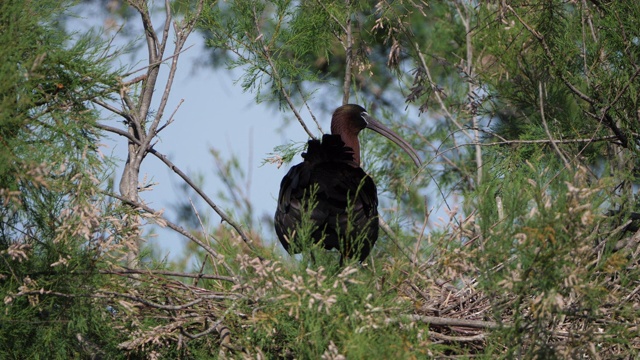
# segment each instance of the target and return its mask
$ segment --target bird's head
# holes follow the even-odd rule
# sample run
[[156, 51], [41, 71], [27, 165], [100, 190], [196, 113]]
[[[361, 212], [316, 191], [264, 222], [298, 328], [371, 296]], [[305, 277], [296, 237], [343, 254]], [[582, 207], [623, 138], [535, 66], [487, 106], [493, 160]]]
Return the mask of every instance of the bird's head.
[[331, 125], [331, 133], [335, 135], [340, 135], [344, 143], [353, 149], [356, 163], [359, 165], [359, 143], [357, 137], [360, 131], [366, 127], [382, 135], [402, 148], [411, 158], [418, 167], [421, 167], [421, 162], [416, 152], [408, 142], [403, 139], [396, 133], [384, 125], [368, 114], [364, 108], [355, 104], [348, 104], [339, 107], [333, 113]]

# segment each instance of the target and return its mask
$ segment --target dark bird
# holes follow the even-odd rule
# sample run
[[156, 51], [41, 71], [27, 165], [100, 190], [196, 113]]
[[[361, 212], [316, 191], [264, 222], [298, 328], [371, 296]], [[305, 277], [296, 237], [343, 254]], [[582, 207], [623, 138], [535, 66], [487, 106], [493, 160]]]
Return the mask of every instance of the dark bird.
[[[312, 224], [314, 229], [310, 236], [313, 243], [320, 243], [326, 250], [337, 248], [341, 255], [341, 264], [347, 259], [356, 257], [360, 262], [365, 261], [378, 237], [377, 191], [374, 181], [360, 167], [360, 145], [357, 136], [362, 129], [368, 128], [388, 138], [406, 151], [419, 168], [421, 163], [415, 150], [397, 134], [373, 118], [360, 105], [348, 104], [337, 108], [333, 114], [331, 125], [331, 135], [323, 135], [322, 141], [313, 139], [309, 141], [306, 153], [302, 154], [303, 162], [291, 168], [282, 180], [275, 217], [275, 230], [282, 245], [291, 254], [301, 253], [303, 246], [298, 226], [303, 222], [305, 211], [307, 221]], [[305, 209], [310, 200], [313, 207]]]

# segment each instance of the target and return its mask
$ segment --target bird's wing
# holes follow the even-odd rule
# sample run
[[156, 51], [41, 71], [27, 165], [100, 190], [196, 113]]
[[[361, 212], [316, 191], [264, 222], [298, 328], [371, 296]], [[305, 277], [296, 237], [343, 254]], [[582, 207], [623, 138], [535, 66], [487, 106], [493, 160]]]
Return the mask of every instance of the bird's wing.
[[[284, 247], [289, 251], [290, 236], [303, 219], [304, 206], [313, 200], [316, 204], [308, 215], [310, 219], [317, 227], [314, 237], [318, 242], [324, 236], [324, 244], [327, 249], [339, 247], [339, 236], [352, 231], [360, 231], [369, 227], [371, 222], [375, 222], [375, 234], [371, 233], [366, 235], [371, 238], [377, 235], [377, 194], [374, 182], [362, 169], [338, 162], [327, 162], [319, 164], [312, 164], [307, 161], [293, 167], [282, 180], [275, 220], [276, 231]], [[315, 187], [315, 198], [309, 201], [309, 197]]]
[[[378, 236], [378, 216], [377, 209], [378, 201], [376, 187], [371, 177], [366, 174], [361, 168], [355, 168], [345, 164], [338, 166], [328, 163], [318, 167], [316, 171], [323, 174], [316, 177], [319, 183], [318, 200], [319, 204], [315, 210], [319, 212], [328, 219], [326, 234], [336, 234], [337, 236], [325, 240], [325, 248], [340, 248], [344, 255], [351, 257], [356, 254], [360, 254], [360, 260], [365, 259]], [[340, 245], [341, 237], [343, 241], [348, 238], [347, 244]], [[363, 243], [356, 241], [367, 237], [367, 242]], [[333, 169], [323, 168], [334, 165]]]
[[[306, 197], [313, 187], [312, 174], [312, 165], [307, 161], [292, 167], [287, 174], [283, 177], [278, 198], [278, 204], [274, 220], [276, 233], [286, 251], [291, 252], [290, 246], [291, 238], [303, 219], [304, 206], [307, 202]], [[321, 224], [325, 221], [319, 213], [313, 212], [310, 219], [317, 224]]]
[[[298, 252], [297, 248], [291, 249], [293, 235], [303, 220], [305, 213], [317, 229], [310, 235], [316, 242], [321, 241], [326, 249], [341, 248], [339, 239], [347, 239], [351, 243], [352, 234], [365, 234], [371, 244], [362, 250], [365, 258], [378, 235], [377, 216], [377, 194], [374, 182], [363, 170], [352, 166], [353, 154], [350, 148], [345, 147], [339, 136], [325, 135], [322, 143], [317, 140], [309, 140], [307, 153], [303, 154], [304, 162], [292, 167], [282, 180], [278, 201], [278, 205], [274, 219], [276, 232], [284, 248], [289, 252]], [[304, 212], [309, 210], [310, 201], [315, 203], [310, 212]], [[347, 252], [347, 256], [351, 256], [352, 252]], [[315, 196], [310, 199], [312, 192]]]

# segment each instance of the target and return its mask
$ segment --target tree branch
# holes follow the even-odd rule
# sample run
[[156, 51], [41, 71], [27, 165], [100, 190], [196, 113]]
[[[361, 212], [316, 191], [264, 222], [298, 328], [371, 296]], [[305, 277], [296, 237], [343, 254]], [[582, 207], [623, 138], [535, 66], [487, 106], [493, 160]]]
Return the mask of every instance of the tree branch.
[[187, 273], [181, 272], [160, 270], [148, 269], [133, 269], [125, 268], [121, 270], [100, 270], [99, 272], [102, 274], [118, 275], [131, 274], [148, 274], [168, 276], [182, 277], [198, 279], [206, 279], [228, 281], [228, 282], [237, 283], [237, 278], [229, 276], [216, 275], [199, 273], [196, 274], [192, 273]]
[[[594, 109], [598, 109], [598, 101], [590, 97], [582, 92], [566, 78], [566, 77], [559, 69], [552, 52], [544, 37], [527, 23], [520, 16], [510, 5], [506, 5], [507, 8], [518, 20], [538, 41], [542, 47], [553, 68], [556, 70], [555, 73], [570, 90], [577, 96], [591, 105]], [[606, 112], [601, 112], [600, 121], [604, 121], [606, 125], [610, 128], [620, 141], [622, 146], [626, 148], [630, 145], [627, 137], [620, 129]]]
[[412, 321], [418, 321], [432, 325], [441, 326], [454, 326], [474, 328], [489, 329], [495, 329], [499, 328], [503, 326], [509, 326], [509, 324], [500, 324], [495, 322], [478, 320], [474, 320], [455, 318], [436, 317], [432, 316], [417, 315], [405, 315], [406, 318]]
[[[257, 39], [262, 46], [262, 53], [264, 57], [267, 61], [272, 71], [271, 75], [276, 83], [285, 100], [299, 122], [305, 131], [311, 138], [315, 139], [315, 137], [311, 131], [309, 130], [297, 109], [294, 104], [291, 98], [282, 84], [282, 80], [272, 59], [269, 46], [265, 43], [261, 36]], [[260, 33], [260, 29], [258, 16], [255, 7], [253, 7], [253, 11], [254, 23], [257, 31]]]
[[[164, 218], [162, 220], [166, 223], [168, 227], [184, 236], [195, 243], [209, 253], [213, 258], [218, 259], [225, 259], [221, 255], [217, 253], [214, 249], [209, 246], [180, 226]], [[145, 205], [128, 199], [122, 196], [112, 193], [108, 193], [108, 195], [137, 208], [141, 209], [150, 214], [158, 214], [158, 212], [151, 208]], [[223, 264], [229, 273], [231, 274], [235, 273], [223, 262]]]
[[559, 148], [556, 143], [551, 134], [547, 125], [544, 113], [544, 101], [543, 96], [544, 96], [541, 82], [539, 82], [539, 103], [541, 120], [545, 131], [548, 137], [553, 148], [559, 156], [565, 165], [566, 169], [570, 169], [571, 165]]
[[343, 86], [343, 98], [342, 103], [343, 105], [348, 104], [350, 95], [351, 78], [353, 58], [352, 49], [353, 44], [352, 31], [352, 27], [350, 5], [350, 0], [346, 0], [346, 4], [348, 9], [347, 18], [345, 27], [346, 33], [346, 43], [344, 44], [345, 54], [345, 59], [346, 63], [344, 79]]
[[[239, 224], [238, 224], [232, 219], [209, 198], [190, 178], [164, 155], [152, 148], [147, 149], [147, 151], [155, 156], [163, 162], [173, 171], [181, 177], [192, 189], [197, 192], [221, 218], [224, 221], [233, 227], [247, 245], [253, 250], [253, 243], [244, 232]], [[97, 127], [116, 134], [125, 137], [138, 145], [141, 145], [140, 141], [135, 138], [130, 134], [122, 130], [106, 125], [97, 122]], [[113, 196], [123, 201], [125, 201], [122, 197], [111, 194]], [[131, 200], [127, 200], [125, 202], [139, 204]]]

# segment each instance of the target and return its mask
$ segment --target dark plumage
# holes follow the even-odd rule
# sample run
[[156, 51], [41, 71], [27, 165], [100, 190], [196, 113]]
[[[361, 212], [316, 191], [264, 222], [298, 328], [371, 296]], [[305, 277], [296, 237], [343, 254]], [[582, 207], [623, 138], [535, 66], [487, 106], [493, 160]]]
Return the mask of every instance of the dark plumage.
[[[306, 195], [317, 185], [315, 200], [317, 204], [311, 212], [310, 217], [317, 227], [311, 236], [316, 242], [323, 238], [324, 249], [338, 248], [344, 258], [352, 258], [358, 251], [358, 258], [361, 262], [366, 258], [378, 236], [377, 192], [374, 182], [361, 168], [350, 165], [353, 160], [353, 151], [345, 146], [339, 135], [324, 135], [322, 141], [312, 140], [308, 142], [308, 151], [302, 155], [305, 161], [293, 167], [282, 180], [275, 220], [276, 232], [284, 248], [291, 253], [297, 253], [301, 251], [299, 244], [291, 244], [289, 237], [296, 229], [302, 218], [303, 202]], [[352, 203], [351, 223], [346, 209]], [[356, 244], [356, 240], [359, 236], [367, 239]], [[340, 239], [344, 239], [343, 246], [340, 246]], [[346, 233], [349, 226], [352, 231]]]
[[310, 219], [316, 228], [311, 237], [315, 243], [320, 242], [325, 249], [338, 249], [342, 256], [341, 261], [355, 257], [361, 262], [365, 260], [378, 237], [377, 191], [374, 182], [359, 166], [360, 160], [358, 134], [363, 128], [369, 128], [387, 137], [403, 148], [419, 166], [420, 162], [414, 150], [396, 134], [369, 116], [363, 108], [357, 105], [343, 105], [334, 112], [331, 125], [332, 135], [324, 135], [321, 141], [312, 139], [308, 143], [307, 152], [302, 154], [303, 162], [291, 168], [282, 180], [275, 217], [275, 229], [279, 239], [285, 249], [292, 254], [302, 251], [297, 229], [302, 220], [305, 206], [313, 189], [316, 188], [315, 199], [316, 204], [310, 212]]

